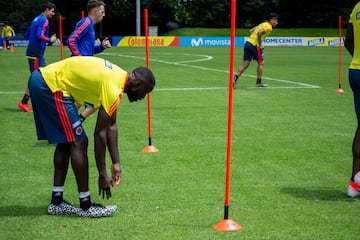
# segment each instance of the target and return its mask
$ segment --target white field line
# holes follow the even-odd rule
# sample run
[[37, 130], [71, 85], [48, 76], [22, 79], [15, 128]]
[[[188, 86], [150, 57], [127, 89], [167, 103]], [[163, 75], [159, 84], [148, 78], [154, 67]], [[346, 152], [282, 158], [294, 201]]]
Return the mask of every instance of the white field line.
[[7, 95], [15, 94], [19, 94], [23, 93], [24, 95], [24, 91], [22, 92], [6, 92], [0, 91], [0, 94], [4, 95], [9, 94]]
[[[157, 62], [170, 65], [175, 65], [179, 66], [199, 69], [207, 71], [219, 72], [228, 74], [229, 71], [192, 65], [186, 63], [191, 63], [211, 60], [213, 57], [208, 55], [190, 54], [181, 54], [187, 56], [194, 56], [199, 57], [199, 59], [191, 60], [184, 61], [172, 62], [156, 59], [151, 58], [151, 61]], [[263, 77], [263, 79], [290, 84], [297, 85], [297, 86], [270, 87], [273, 89], [289, 89], [310, 88], [320, 88], [320, 86], [308, 84], [304, 83], [281, 79], [267, 77]], [[213, 90], [217, 90], [228, 89], [228, 87], [218, 87], [198, 88], [156, 88], [155, 91], [198, 91]], [[145, 57], [124, 54], [114, 53], [101, 53], [101, 55], [105, 55], [122, 57], [138, 59], [145, 60]], [[25, 92], [6, 92], [0, 91], [0, 95], [22, 94]], [[252, 77], [252, 78], [256, 77], [255, 75], [243, 74], [243, 76]], [[164, 53], [160, 55], [174, 55], [171, 53]], [[254, 86], [249, 88], [255, 88]]]
[[[208, 55], [188, 54], [182, 54], [185, 56], [197, 56], [201, 58], [194, 60], [192, 60], [175, 62], [171, 62], [158, 59], [151, 58], [151, 61], [167, 64], [193, 68], [199, 69], [207, 71], [220, 72], [225, 73], [229, 73], [229, 71], [222, 70], [218, 69], [204, 67], [187, 64], [186, 63], [198, 62], [203, 61], [207, 61], [213, 59], [213, 57]], [[289, 87], [271, 87], [272, 89], [275, 88], [289, 89], [296, 88], [320, 88], [320, 86], [309, 84], [287, 80], [267, 77], [263, 77], [263, 79], [290, 84], [298, 85], [299, 86]], [[144, 59], [146, 58], [137, 56], [115, 53], [101, 53], [104, 55], [109, 55], [123, 57], [139, 59], [146, 60]], [[179, 90], [204, 90], [223, 89], [220, 87], [218, 88], [179, 88]], [[252, 78], [256, 77], [255, 75], [243, 74], [243, 76], [253, 77]], [[165, 91], [165, 89], [156, 89], [154, 90], [161, 91]], [[172, 54], [161, 54], [164, 55], [174, 55]], [[171, 88], [173, 90], [178, 89], [176, 88]], [[166, 90], [170, 90], [170, 88], [168, 89]]]

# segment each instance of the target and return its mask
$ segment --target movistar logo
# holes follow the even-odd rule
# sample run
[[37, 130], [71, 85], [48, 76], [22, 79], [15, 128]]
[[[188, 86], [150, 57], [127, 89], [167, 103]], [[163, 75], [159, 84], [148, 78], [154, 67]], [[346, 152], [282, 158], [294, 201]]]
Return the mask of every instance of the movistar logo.
[[202, 38], [198, 38], [197, 40], [193, 38], [192, 38], [191, 42], [191, 46], [197, 46], [195, 47], [202, 45], [203, 45], [203, 39]]

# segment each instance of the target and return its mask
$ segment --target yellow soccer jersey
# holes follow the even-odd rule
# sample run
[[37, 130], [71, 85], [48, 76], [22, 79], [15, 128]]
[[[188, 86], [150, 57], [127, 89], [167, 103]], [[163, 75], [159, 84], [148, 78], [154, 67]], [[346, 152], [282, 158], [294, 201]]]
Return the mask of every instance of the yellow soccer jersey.
[[124, 87], [128, 78], [128, 73], [122, 69], [108, 61], [100, 58], [94, 57], [76, 56], [49, 65], [39, 69], [43, 77], [52, 92], [62, 91], [64, 96], [71, 96], [75, 101], [81, 105], [86, 105], [95, 108], [102, 106], [110, 117], [119, 105], [120, 99], [123, 95]]
[[360, 69], [360, 3], [357, 3], [352, 12], [350, 15], [349, 23], [352, 23], [353, 27], [354, 39], [354, 51], [351, 63], [349, 68], [352, 69]]
[[2, 33], [2, 37], [11, 37], [15, 35], [15, 33], [12, 27], [8, 26], [7, 26], [3, 28]]
[[255, 30], [251, 33], [249, 38], [246, 40], [249, 42], [253, 45], [255, 46], [259, 46], [260, 44], [258, 41], [258, 33], [262, 28], [265, 32], [266, 33], [262, 35], [261, 40], [262, 41], [269, 35], [272, 30], [272, 25], [267, 21], [264, 22], [255, 27]]

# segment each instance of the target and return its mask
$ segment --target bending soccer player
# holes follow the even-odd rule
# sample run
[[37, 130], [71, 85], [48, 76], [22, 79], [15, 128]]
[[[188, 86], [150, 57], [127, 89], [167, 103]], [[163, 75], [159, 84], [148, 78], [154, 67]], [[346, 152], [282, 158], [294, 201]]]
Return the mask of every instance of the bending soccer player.
[[[119, 184], [121, 177], [120, 157], [118, 147], [118, 131], [116, 123], [117, 108], [125, 92], [130, 102], [143, 99], [155, 87], [155, 78], [149, 69], [142, 67], [137, 68], [131, 72], [127, 72], [108, 61], [97, 57], [73, 57], [49, 65], [33, 72], [29, 80], [29, 88], [32, 95], [31, 99], [33, 108], [38, 140], [47, 140], [51, 144], [56, 144], [54, 155], [54, 181], [51, 202], [48, 208], [48, 213], [52, 215], [61, 214], [77, 214], [83, 217], [99, 217], [108, 216], [116, 211], [117, 206], [102, 206], [91, 201], [89, 189], [89, 173], [87, 149], [88, 145], [88, 139], [81, 124], [89, 115], [78, 115], [78, 105], [85, 105], [94, 112], [98, 109], [98, 113], [94, 135], [95, 149], [95, 158], [99, 176], [98, 180], [99, 192], [104, 197], [111, 198], [111, 192], [110, 187]], [[69, 159], [71, 159], [71, 163], [75, 176], [79, 194], [80, 208], [79, 210], [63, 199], [64, 184], [68, 169]], [[111, 169], [111, 178], [107, 175], [105, 158], [106, 148], [108, 148], [112, 162]], [[90, 110], [85, 113], [90, 114]]]

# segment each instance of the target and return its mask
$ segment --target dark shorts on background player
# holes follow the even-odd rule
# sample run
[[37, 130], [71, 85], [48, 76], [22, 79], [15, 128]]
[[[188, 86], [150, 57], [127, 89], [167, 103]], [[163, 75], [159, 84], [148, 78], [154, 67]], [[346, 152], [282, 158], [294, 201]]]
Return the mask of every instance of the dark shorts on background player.
[[243, 60], [247, 60], [249, 61], [254, 60], [259, 61], [263, 61], [264, 58], [263, 54], [263, 50], [259, 47], [253, 45], [249, 42], [246, 42], [244, 47], [244, 51]]

